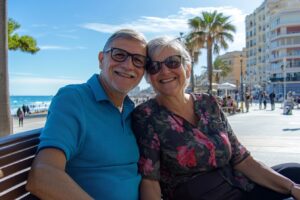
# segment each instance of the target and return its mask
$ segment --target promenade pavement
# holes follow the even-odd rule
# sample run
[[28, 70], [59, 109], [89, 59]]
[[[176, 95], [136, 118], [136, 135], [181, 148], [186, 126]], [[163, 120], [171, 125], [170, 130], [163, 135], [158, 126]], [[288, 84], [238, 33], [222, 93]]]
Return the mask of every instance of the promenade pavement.
[[276, 104], [275, 110], [271, 111], [269, 103], [266, 110], [259, 110], [258, 104], [253, 104], [248, 113], [242, 113], [229, 116], [227, 117], [233, 129], [239, 140], [251, 153], [255, 159], [261, 161], [267, 165], [270, 166], [286, 162], [296, 162], [300, 163], [300, 109], [294, 109], [292, 115], [283, 115], [283, 109], [280, 108], [282, 104]]
[[46, 119], [46, 114], [44, 113], [42, 114], [36, 114], [28, 116], [25, 116], [23, 123], [23, 126], [19, 127], [18, 118], [14, 116], [13, 119], [13, 133], [17, 133], [31, 130], [44, 127]]

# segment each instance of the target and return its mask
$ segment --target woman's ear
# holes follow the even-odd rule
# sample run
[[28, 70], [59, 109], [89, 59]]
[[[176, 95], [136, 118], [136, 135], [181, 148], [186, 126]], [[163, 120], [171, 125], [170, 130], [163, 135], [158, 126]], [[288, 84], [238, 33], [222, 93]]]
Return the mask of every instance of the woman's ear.
[[189, 79], [191, 75], [191, 64], [187, 64], [186, 67], [186, 78]]

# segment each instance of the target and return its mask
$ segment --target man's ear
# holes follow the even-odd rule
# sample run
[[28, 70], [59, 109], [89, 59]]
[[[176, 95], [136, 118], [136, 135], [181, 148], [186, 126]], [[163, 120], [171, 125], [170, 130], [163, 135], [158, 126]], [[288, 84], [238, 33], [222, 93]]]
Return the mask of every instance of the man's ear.
[[100, 51], [98, 55], [99, 65], [100, 69], [102, 69], [104, 60], [104, 55], [102, 51], [101, 52]]

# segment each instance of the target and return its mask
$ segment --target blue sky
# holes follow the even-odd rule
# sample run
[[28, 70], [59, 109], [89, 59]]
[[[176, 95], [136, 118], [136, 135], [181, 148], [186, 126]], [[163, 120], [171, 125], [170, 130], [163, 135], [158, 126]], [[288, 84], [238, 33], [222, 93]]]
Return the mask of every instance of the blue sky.
[[[166, 35], [178, 37], [180, 32], [188, 33], [189, 29], [187, 23], [188, 19], [199, 16], [203, 10], [208, 11], [216, 10], [230, 16], [233, 24], [237, 26], [237, 31], [235, 35], [235, 41], [229, 45], [228, 51], [241, 50], [245, 45], [245, 28], [244, 21], [246, 15], [251, 13], [264, 1], [260, 0], [245, 1], [241, 0], [153, 0], [149, 1], [135, 0], [122, 1], [118, 0], [103, 1], [99, 0], [90, 0], [86, 1], [78, 0], [28, 0], [24, 1], [16, 0], [8, 0], [8, 17], [12, 18], [22, 25], [18, 33], [24, 35], [30, 35], [37, 39], [38, 45], [41, 49], [37, 54], [33, 55], [16, 51], [10, 51], [8, 60], [10, 84], [10, 95], [54, 95], [59, 87], [72, 83], [80, 83], [85, 82], [93, 73], [99, 73], [98, 62], [97, 56], [99, 52], [103, 47], [105, 42], [111, 33], [120, 28], [133, 28], [144, 33], [148, 40], [158, 36]], [[198, 65], [195, 69], [195, 74], [200, 74], [201, 70], [200, 66], [206, 66], [205, 50], [203, 52]], [[140, 85], [141, 88], [149, 87], [143, 79]]]

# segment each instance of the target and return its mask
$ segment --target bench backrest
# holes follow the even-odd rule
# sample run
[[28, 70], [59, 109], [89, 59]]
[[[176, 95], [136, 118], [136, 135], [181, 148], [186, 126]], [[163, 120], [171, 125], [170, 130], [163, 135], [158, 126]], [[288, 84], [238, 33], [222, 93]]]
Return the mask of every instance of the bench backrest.
[[30, 170], [30, 167], [35, 156], [36, 150], [39, 143], [39, 137], [41, 129], [34, 130], [22, 133], [10, 135], [2, 138], [0, 138], [0, 200], [23, 199], [38, 199], [25, 190], [25, 186], [27, 181], [27, 177]]

